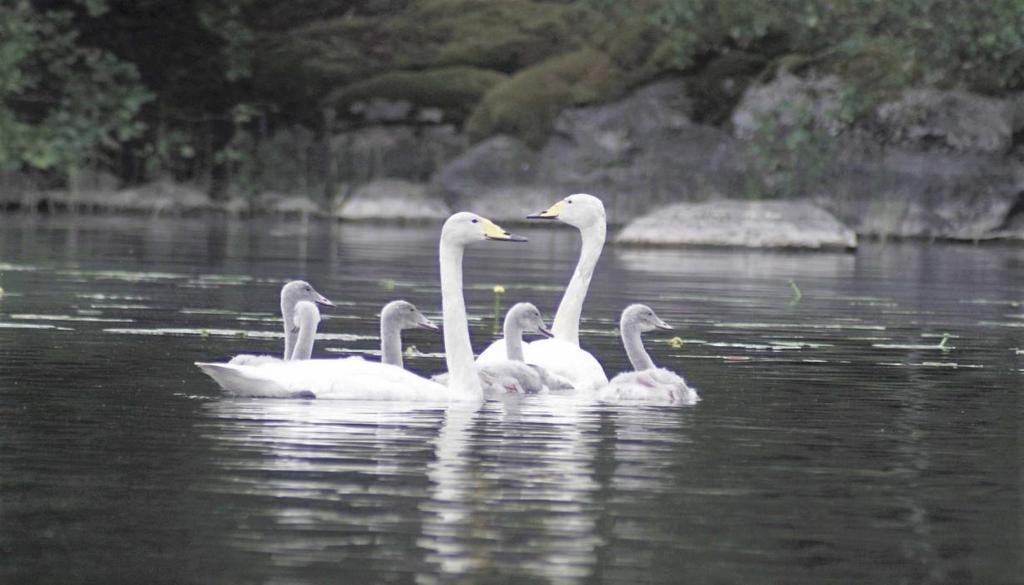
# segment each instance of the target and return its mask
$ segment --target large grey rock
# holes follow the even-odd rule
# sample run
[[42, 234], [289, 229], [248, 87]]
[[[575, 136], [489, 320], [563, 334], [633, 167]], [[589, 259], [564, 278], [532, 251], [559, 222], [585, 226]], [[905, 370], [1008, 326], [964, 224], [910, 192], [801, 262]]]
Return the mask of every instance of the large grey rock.
[[693, 123], [690, 119], [693, 103], [687, 98], [685, 82], [677, 80], [665, 80], [643, 87], [623, 100], [603, 105], [565, 110], [556, 120], [556, 132], [541, 151], [537, 182], [554, 187], [563, 193], [586, 192], [602, 197], [612, 223], [623, 223], [657, 205], [683, 200], [701, 200], [718, 194], [733, 193], [742, 188], [743, 162], [735, 140], [717, 128]]
[[332, 161], [336, 168], [336, 181], [357, 184], [380, 178], [396, 178], [419, 182], [426, 181], [446, 163], [462, 153], [467, 147], [466, 138], [452, 125], [418, 126], [414, 125], [381, 125], [365, 127], [337, 134], [331, 140]]
[[[978, 239], [989, 237], [1006, 223], [1024, 188], [1024, 157], [1011, 155], [1014, 133], [1022, 127], [1020, 98], [995, 99], [966, 92], [925, 89], [906, 91], [899, 99], [881, 105], [855, 127], [841, 125], [837, 117], [842, 81], [834, 77], [803, 79], [783, 72], [770, 82], [749, 88], [732, 116], [734, 134], [755, 150], [764, 122], [773, 121], [775, 131], [782, 132], [811, 123], [811, 127], [827, 134], [823, 148], [803, 154], [805, 163], [825, 180], [803, 182], [800, 195], [810, 197], [860, 234], [878, 236]], [[775, 177], [767, 176], [760, 180], [770, 185]]]
[[876, 122], [887, 143], [931, 150], [945, 150], [959, 152], [1007, 153], [1012, 145], [1015, 122], [1015, 105], [1012, 100], [992, 98], [964, 91], [952, 90], [946, 91], [928, 88], [906, 91], [898, 100], [883, 104], [876, 109]]
[[[499, 209], [514, 208], [519, 200], [536, 182], [537, 154], [520, 140], [506, 136], [495, 136], [481, 142], [443, 167], [434, 177], [430, 188], [430, 192], [446, 201], [452, 210], [470, 210], [480, 213], [497, 220], [509, 219], [514, 216], [494, 214]], [[521, 218], [536, 207], [523, 200], [523, 211], [515, 214], [515, 218]]]
[[435, 177], [431, 188], [455, 208], [488, 209], [509, 215], [498, 219], [518, 219], [574, 192], [587, 192], [603, 198], [611, 223], [622, 223], [649, 209], [653, 205], [738, 191], [742, 183], [742, 161], [733, 138], [716, 128], [692, 123], [689, 117], [692, 107], [681, 81], [669, 80], [652, 84], [615, 103], [565, 110], [556, 118], [554, 134], [538, 153], [514, 138], [499, 136], [483, 141], [446, 165]]
[[338, 199], [333, 207], [332, 216], [347, 220], [410, 221], [442, 220], [450, 214], [448, 206], [442, 201], [428, 195], [426, 185], [397, 179], [381, 179], [364, 184], [355, 189], [350, 196]]
[[616, 237], [616, 243], [639, 245], [672, 245], [728, 246], [762, 248], [846, 249], [856, 247], [856, 235], [827, 212], [809, 203], [782, 201], [750, 201], [720, 200], [701, 203], [680, 203], [658, 208], [628, 224]]
[[1024, 191], [1024, 164], [1011, 158], [969, 153], [954, 154], [941, 151], [917, 151], [894, 147], [881, 147], [851, 140], [840, 144], [843, 154], [814, 200], [861, 234], [876, 236], [946, 238], [970, 240], [985, 239], [1008, 222]]

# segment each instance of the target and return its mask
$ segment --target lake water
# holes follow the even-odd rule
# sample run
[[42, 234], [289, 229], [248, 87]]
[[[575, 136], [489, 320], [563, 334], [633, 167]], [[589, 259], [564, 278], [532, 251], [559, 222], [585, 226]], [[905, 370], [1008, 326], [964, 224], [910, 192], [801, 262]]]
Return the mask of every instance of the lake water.
[[[631, 301], [647, 302], [676, 329], [682, 345], [660, 331], [644, 338], [657, 363], [685, 375], [704, 397], [696, 407], [589, 406], [551, 396], [457, 408], [307, 400], [229, 399], [191, 363], [246, 352], [278, 352], [277, 294], [283, 280], [304, 277], [340, 306], [327, 312], [314, 354], [327, 357], [374, 351], [378, 310], [385, 301], [403, 297], [438, 319], [437, 228], [163, 219], [0, 216], [0, 491], [0, 582], [9, 583], [886, 583], [1022, 583], [1024, 540], [1024, 407], [1024, 247], [868, 242], [854, 255], [743, 251], [606, 249], [584, 310], [583, 340], [613, 374], [626, 366], [614, 329], [620, 310]], [[483, 243], [467, 251], [465, 281], [476, 349], [491, 340], [495, 284], [505, 286], [502, 306], [530, 299], [550, 318], [576, 259], [576, 230], [557, 227], [525, 230], [528, 245]], [[422, 373], [442, 370], [439, 334], [413, 330], [405, 338], [418, 352], [406, 365]]]

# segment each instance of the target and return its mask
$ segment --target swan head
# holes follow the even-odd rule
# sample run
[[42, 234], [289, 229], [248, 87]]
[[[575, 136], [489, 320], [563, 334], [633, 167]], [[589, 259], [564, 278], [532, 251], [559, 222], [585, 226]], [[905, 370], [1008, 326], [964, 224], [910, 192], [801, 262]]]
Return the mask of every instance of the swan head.
[[528, 240], [524, 237], [509, 233], [490, 220], [476, 214], [468, 212], [460, 212], [448, 217], [442, 229], [441, 240], [450, 244], [464, 245], [483, 240], [489, 240], [523, 242]]
[[648, 332], [657, 329], [671, 330], [672, 327], [659, 318], [649, 306], [641, 304], [633, 304], [626, 308], [622, 314], [620, 324], [620, 330], [626, 330], [632, 328], [638, 329], [642, 332]]
[[606, 224], [606, 215], [603, 203], [597, 197], [582, 193], [578, 193], [567, 196], [542, 212], [527, 216], [528, 219], [556, 219], [579, 229], [585, 228], [597, 223]]
[[528, 333], [538, 333], [546, 337], [552, 337], [552, 333], [547, 328], [540, 311], [531, 303], [524, 302], [518, 303], [511, 307], [506, 315], [506, 323], [511, 324], [521, 331]]
[[320, 294], [306, 281], [297, 280], [286, 283], [281, 291], [281, 301], [282, 307], [290, 306], [294, 307], [298, 302], [305, 301], [331, 307], [335, 306], [332, 302]]
[[401, 330], [416, 328], [422, 328], [437, 331], [438, 327], [435, 323], [423, 315], [412, 303], [402, 300], [397, 300], [391, 302], [384, 306], [381, 313], [381, 321], [389, 323], [393, 323]]

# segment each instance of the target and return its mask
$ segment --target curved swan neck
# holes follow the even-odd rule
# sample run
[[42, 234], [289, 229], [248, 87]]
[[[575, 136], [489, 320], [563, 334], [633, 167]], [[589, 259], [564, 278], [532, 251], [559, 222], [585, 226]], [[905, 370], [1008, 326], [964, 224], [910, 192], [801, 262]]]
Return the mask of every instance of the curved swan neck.
[[281, 298], [281, 311], [282, 315], [285, 345], [282, 359], [286, 361], [292, 359], [297, 336], [297, 329], [294, 322], [294, 304], [289, 303], [285, 298]]
[[631, 364], [636, 371], [642, 371], [655, 368], [655, 365], [643, 345], [640, 328], [635, 325], [627, 325], [621, 328], [621, 334], [624, 347]]
[[295, 311], [295, 318], [298, 328], [291, 358], [293, 360], [307, 360], [311, 358], [314, 341], [320, 319], [319, 312], [312, 303], [305, 302], [298, 305]]
[[600, 257], [606, 237], [606, 223], [601, 220], [581, 229], [581, 246], [580, 257], [573, 275], [567, 287], [556, 312], [551, 330], [554, 338], [579, 346], [579, 327], [582, 309], [596, 265]]
[[443, 335], [450, 387], [461, 392], [482, 396], [483, 392], [475, 365], [469, 333], [463, 291], [462, 265], [464, 246], [446, 243], [442, 235], [439, 251], [440, 273], [442, 294], [443, 328]]
[[503, 327], [503, 335], [506, 343], [507, 359], [511, 361], [516, 361], [525, 362], [522, 338], [522, 330], [514, 323], [510, 313], [506, 318]]
[[393, 318], [388, 318], [382, 317], [380, 333], [381, 337], [381, 363], [404, 367], [402, 347], [401, 330], [397, 323], [395, 323]]

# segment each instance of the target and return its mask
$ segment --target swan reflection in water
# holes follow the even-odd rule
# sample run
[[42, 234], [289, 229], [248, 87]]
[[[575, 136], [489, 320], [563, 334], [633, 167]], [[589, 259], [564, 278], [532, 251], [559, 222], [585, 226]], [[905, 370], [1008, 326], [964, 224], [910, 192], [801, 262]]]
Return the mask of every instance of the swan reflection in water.
[[448, 407], [381, 402], [226, 399], [206, 403], [205, 438], [217, 442], [214, 479], [202, 489], [252, 498], [250, 519], [226, 539], [241, 550], [269, 555], [277, 566], [300, 567], [323, 562], [366, 568], [380, 563], [379, 570], [415, 573], [419, 583], [441, 582], [449, 575], [528, 574], [561, 582], [580, 582], [593, 572], [597, 547], [594, 466], [598, 417], [591, 414], [595, 406], [570, 397], [544, 396], [483, 403], [455, 403]]

